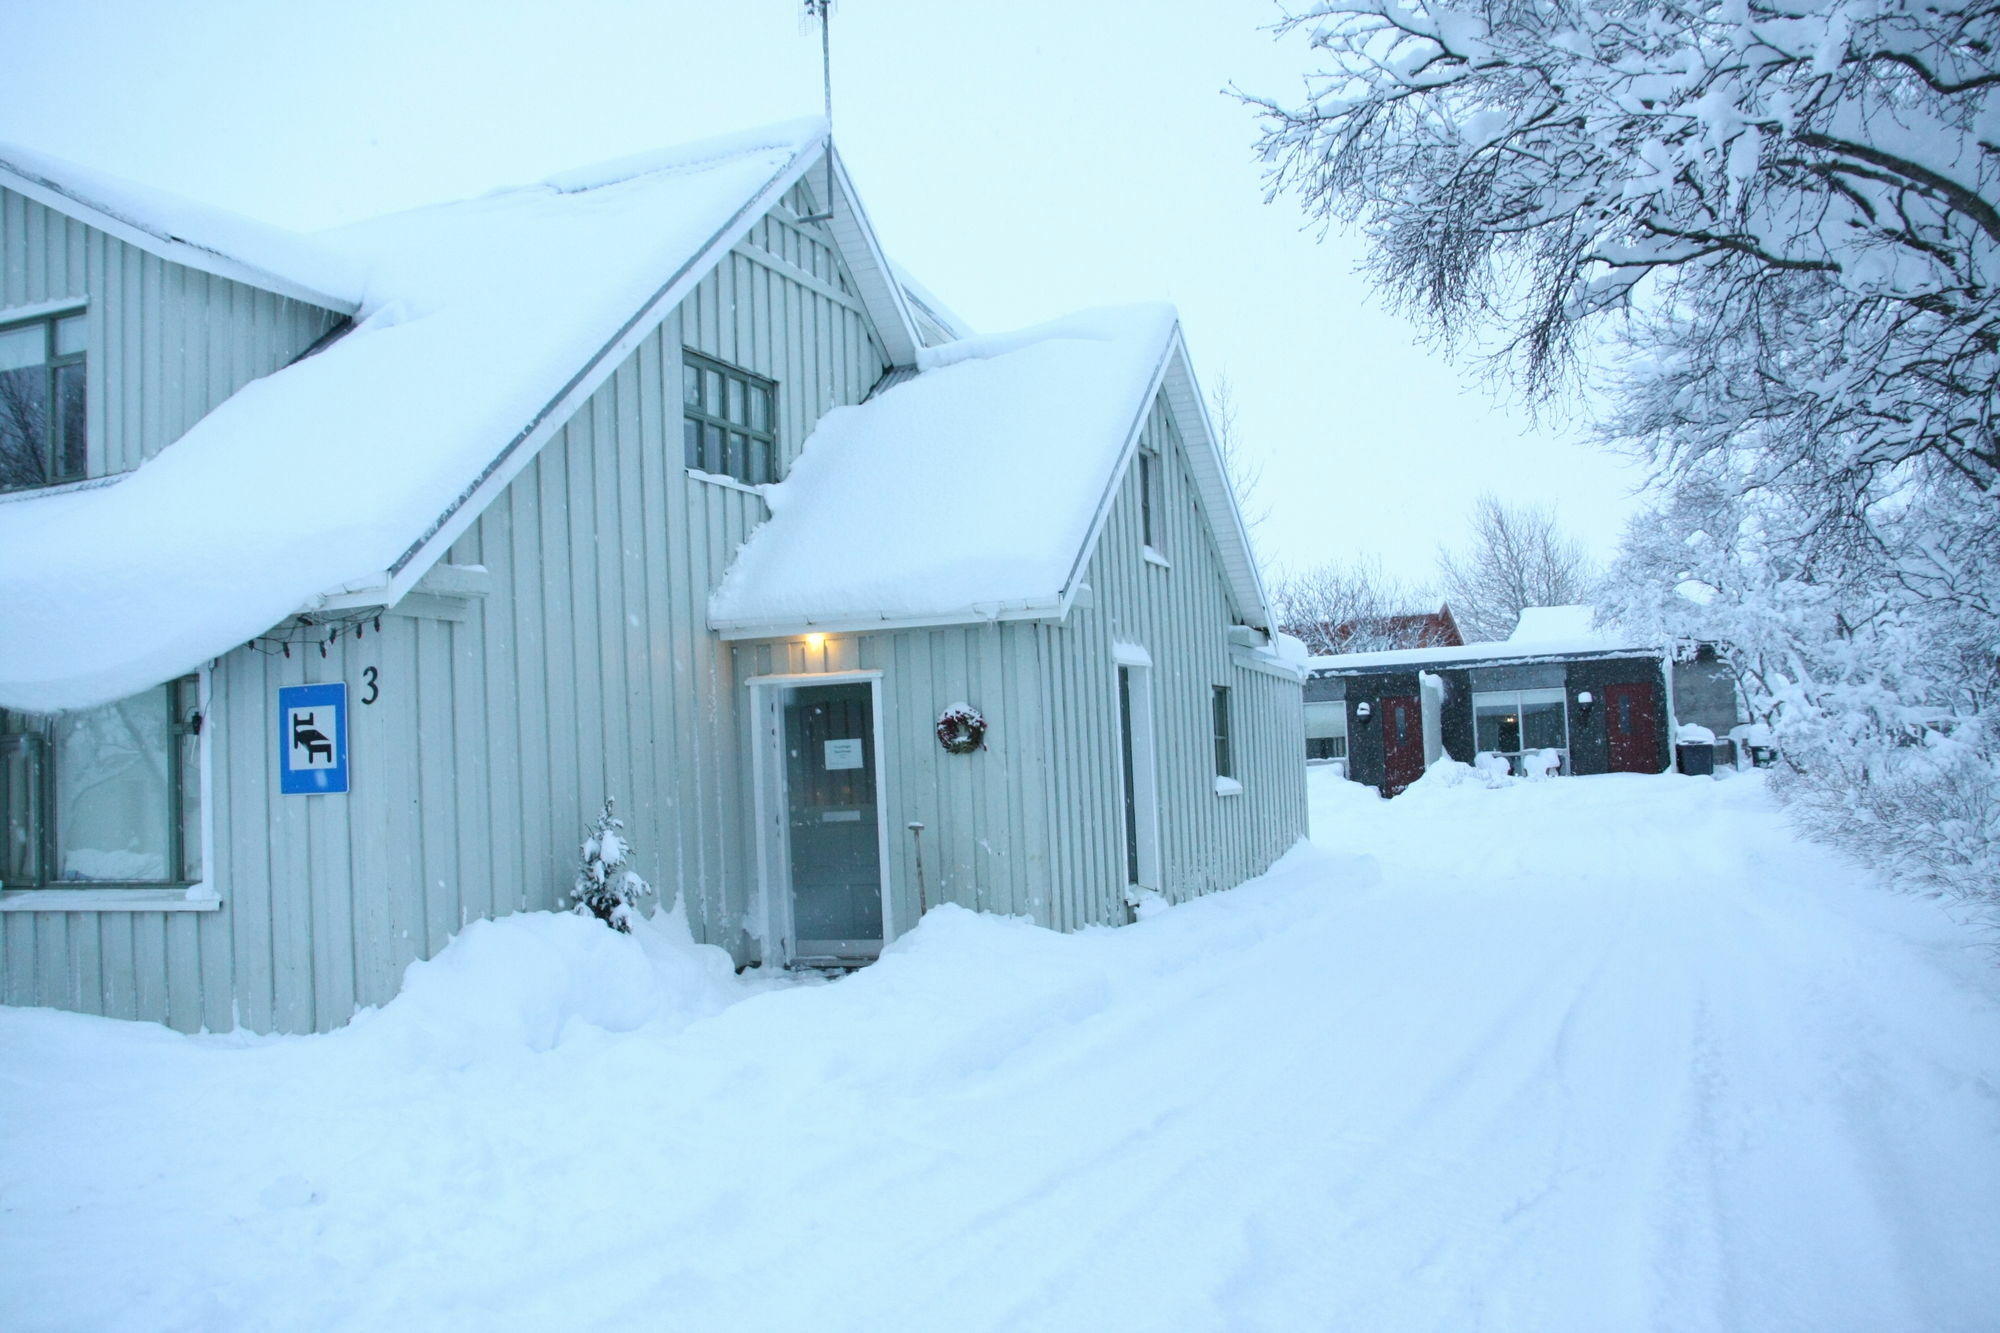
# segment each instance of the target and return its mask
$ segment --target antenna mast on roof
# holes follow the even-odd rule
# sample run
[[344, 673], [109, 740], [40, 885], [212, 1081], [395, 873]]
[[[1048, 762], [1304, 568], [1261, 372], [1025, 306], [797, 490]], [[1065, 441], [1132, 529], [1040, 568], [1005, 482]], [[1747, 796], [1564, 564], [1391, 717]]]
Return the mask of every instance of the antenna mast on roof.
[[802, 223], [828, 222], [833, 218], [834, 198], [834, 171], [830, 133], [832, 109], [830, 63], [830, 15], [834, 0], [804, 0], [803, 22], [810, 24], [817, 19], [822, 39], [822, 64], [824, 116], [828, 126], [829, 134], [825, 157], [826, 177], [825, 197], [821, 203], [821, 211], [799, 218]]

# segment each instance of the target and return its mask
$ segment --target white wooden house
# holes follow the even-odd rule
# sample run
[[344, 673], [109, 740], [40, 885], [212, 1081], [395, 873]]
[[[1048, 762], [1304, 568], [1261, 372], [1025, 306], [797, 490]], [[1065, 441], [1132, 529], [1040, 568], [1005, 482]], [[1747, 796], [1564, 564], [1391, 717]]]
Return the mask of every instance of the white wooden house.
[[1126, 921], [1135, 886], [1181, 900], [1255, 875], [1304, 833], [1300, 672], [1271, 651], [1267, 607], [1176, 320], [1166, 307], [1097, 313], [1005, 337], [969, 338], [890, 267], [818, 121], [630, 160], [313, 237], [290, 235], [0, 144], [0, 999], [212, 1029], [325, 1030], [394, 995], [404, 970], [474, 918], [565, 905], [580, 833], [606, 796], [616, 797], [642, 874], [685, 903], [693, 931], [746, 963], [862, 962], [916, 923], [923, 900], [1025, 915], [1056, 929]]

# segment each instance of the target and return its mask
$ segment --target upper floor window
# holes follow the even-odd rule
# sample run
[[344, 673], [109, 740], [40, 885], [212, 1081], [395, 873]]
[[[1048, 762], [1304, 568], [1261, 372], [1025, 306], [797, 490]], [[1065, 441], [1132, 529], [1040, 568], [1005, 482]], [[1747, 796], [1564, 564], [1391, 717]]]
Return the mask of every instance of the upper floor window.
[[101, 707], [43, 718], [0, 712], [0, 885], [10, 888], [82, 884], [187, 884], [201, 880], [198, 679], [189, 677]]
[[81, 312], [0, 324], [0, 491], [26, 489], [82, 479], [86, 474], [85, 317]]
[[1156, 496], [1158, 465], [1158, 456], [1150, 450], [1142, 449], [1138, 456], [1140, 514], [1143, 546], [1157, 550], [1156, 517]]
[[777, 481], [775, 410], [776, 383], [689, 350], [683, 352], [685, 465], [691, 469], [726, 476], [751, 485]]

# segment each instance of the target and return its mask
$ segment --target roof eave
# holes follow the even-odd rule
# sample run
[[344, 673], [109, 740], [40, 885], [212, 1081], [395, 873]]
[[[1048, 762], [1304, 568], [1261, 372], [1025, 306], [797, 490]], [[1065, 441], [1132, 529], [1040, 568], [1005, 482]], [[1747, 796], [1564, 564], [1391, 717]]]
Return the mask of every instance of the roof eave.
[[1063, 596], [1048, 596], [1001, 603], [984, 603], [955, 610], [897, 616], [873, 616], [837, 613], [818, 618], [805, 616], [759, 619], [709, 619], [710, 628], [726, 641], [778, 639], [815, 635], [861, 634], [1027, 620], [1042, 621], [1064, 619], [1069, 601]]
[[180, 265], [349, 316], [362, 308], [358, 299], [329, 292], [186, 240], [152, 231], [17, 165], [0, 158], [0, 183], [44, 206], [85, 223], [125, 243]]

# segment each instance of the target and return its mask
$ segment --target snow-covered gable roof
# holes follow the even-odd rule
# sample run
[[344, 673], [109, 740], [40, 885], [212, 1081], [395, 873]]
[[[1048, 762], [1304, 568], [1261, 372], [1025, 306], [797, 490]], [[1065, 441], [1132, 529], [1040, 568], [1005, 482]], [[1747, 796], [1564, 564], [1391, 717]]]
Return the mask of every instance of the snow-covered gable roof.
[[76, 218], [165, 260], [350, 315], [362, 305], [363, 275], [339, 253], [315, 240], [10, 143], [0, 142], [0, 184], [59, 212]]
[[1436, 647], [1315, 656], [1309, 660], [1309, 671], [1323, 675], [1353, 674], [1385, 669], [1467, 665], [1599, 655], [1656, 655], [1664, 651], [1660, 643], [1646, 643], [1617, 627], [1597, 625], [1593, 606], [1584, 604], [1524, 609], [1508, 639]]
[[1081, 314], [1019, 332], [960, 340], [919, 354], [921, 373], [821, 420], [787, 479], [767, 492], [773, 517], [753, 533], [710, 602], [710, 623], [727, 637], [740, 638], [997, 619], [1061, 617], [1072, 600], [1156, 393], [1168, 392], [1229, 577], [1235, 614], [1260, 628], [1268, 623], [1263, 597], [1170, 305], [1146, 305]]
[[[321, 352], [245, 387], [135, 473], [111, 486], [0, 502], [0, 706], [42, 711], [97, 705], [180, 674], [314, 605], [395, 603], [595, 388], [772, 204], [828, 150], [824, 123], [813, 119], [558, 176], [542, 183], [364, 223], [314, 238], [366, 275], [357, 327]], [[895, 286], [869, 237], [868, 254], [847, 254], [887, 292]], [[836, 204], [835, 230], [867, 231], [852, 195]], [[914, 329], [906, 317], [883, 336], [915, 353]]]
[[1599, 640], [1607, 646], [1623, 646], [1624, 637], [1614, 628], [1597, 625], [1595, 608], [1587, 603], [1568, 605], [1523, 608], [1507, 642], [1521, 644]]

